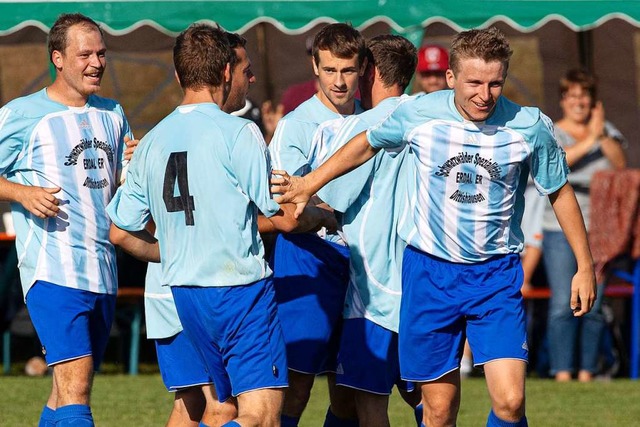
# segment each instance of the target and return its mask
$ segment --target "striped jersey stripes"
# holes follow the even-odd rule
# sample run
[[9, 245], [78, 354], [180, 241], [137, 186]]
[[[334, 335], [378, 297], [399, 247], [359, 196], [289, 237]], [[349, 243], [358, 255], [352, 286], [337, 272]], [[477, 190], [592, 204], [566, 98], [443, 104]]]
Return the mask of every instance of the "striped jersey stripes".
[[551, 121], [536, 108], [520, 106], [503, 97], [499, 98], [493, 113], [484, 123], [465, 121], [454, 106], [454, 92], [445, 90], [422, 96], [401, 104], [387, 119], [370, 129], [367, 134], [370, 144], [376, 148], [394, 149], [409, 144], [416, 173], [408, 187], [415, 190], [415, 204], [410, 207], [414, 230], [409, 232], [408, 243], [422, 251], [448, 261], [463, 263], [481, 262], [497, 255], [521, 252], [525, 240], [520, 225], [524, 207], [524, 191], [529, 173], [539, 192], [545, 195], [555, 192], [566, 183], [568, 170], [564, 153], [555, 140]]
[[60, 187], [60, 191], [54, 195], [60, 200], [60, 213], [55, 217], [41, 219], [33, 215], [17, 203], [12, 203], [13, 218], [16, 231], [16, 243], [22, 284], [25, 296], [35, 280], [43, 280], [63, 286], [99, 293], [115, 294], [117, 286], [115, 251], [108, 238], [110, 222], [105, 210], [119, 183], [123, 168], [124, 137], [132, 135], [121, 107], [115, 101], [91, 95], [84, 107], [69, 107], [50, 100], [44, 89], [31, 95], [13, 100], [0, 110], [0, 171], [9, 181], [29, 186]]

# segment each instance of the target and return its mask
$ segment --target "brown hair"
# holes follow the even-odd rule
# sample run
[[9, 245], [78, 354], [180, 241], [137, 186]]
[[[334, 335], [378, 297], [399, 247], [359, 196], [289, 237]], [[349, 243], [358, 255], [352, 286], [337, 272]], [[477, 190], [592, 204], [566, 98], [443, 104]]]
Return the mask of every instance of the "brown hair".
[[570, 69], [560, 81], [559, 88], [559, 94], [562, 99], [572, 85], [579, 85], [584, 90], [588, 92], [593, 102], [597, 99], [597, 86], [598, 80], [596, 76], [583, 69], [576, 68], [574, 69]]
[[[233, 49], [240, 48], [245, 48], [247, 40], [238, 34], [237, 33], [225, 32], [225, 35], [229, 44], [230, 49], [235, 50]], [[233, 70], [237, 63], [237, 55], [235, 54], [231, 55], [230, 66], [231, 70]]]
[[417, 51], [415, 46], [408, 40], [402, 36], [394, 35], [380, 35], [370, 39], [368, 43], [369, 57], [370, 64], [377, 68], [384, 86], [389, 87], [394, 85], [398, 85], [404, 90], [408, 85], [416, 68], [417, 60]]
[[366, 45], [363, 36], [355, 29], [351, 25], [342, 23], [334, 23], [326, 26], [315, 36], [312, 49], [312, 53], [315, 63], [319, 64], [319, 50], [327, 50], [337, 57], [343, 59], [349, 59], [357, 55], [358, 66], [362, 66], [366, 53]]
[[103, 35], [102, 29], [100, 27], [93, 19], [79, 13], [73, 13], [71, 14], [61, 14], [50, 29], [47, 39], [49, 59], [53, 64], [52, 53], [57, 50], [63, 54], [68, 43], [67, 37], [69, 28], [75, 25], [82, 25], [89, 29], [93, 27]]
[[173, 50], [174, 64], [182, 89], [200, 89], [204, 87], [217, 87], [223, 85], [223, 74], [226, 66], [235, 56], [230, 49], [228, 39], [223, 30], [207, 24], [194, 24], [178, 35]]
[[505, 65], [505, 73], [508, 68], [510, 58], [513, 53], [505, 36], [501, 31], [494, 27], [484, 29], [474, 29], [461, 32], [454, 37], [450, 51], [450, 67], [456, 74], [459, 70], [460, 62], [463, 58], [479, 58], [487, 62], [499, 61]]

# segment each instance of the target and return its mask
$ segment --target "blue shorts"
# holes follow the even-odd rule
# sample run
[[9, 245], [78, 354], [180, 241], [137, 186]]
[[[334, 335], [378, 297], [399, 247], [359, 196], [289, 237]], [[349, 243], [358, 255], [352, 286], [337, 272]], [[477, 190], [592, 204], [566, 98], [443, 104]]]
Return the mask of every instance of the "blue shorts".
[[172, 392], [191, 387], [214, 383], [209, 373], [201, 351], [195, 347], [187, 337], [185, 333], [181, 331], [172, 337], [160, 339], [154, 339], [155, 343], [159, 368], [164, 383], [168, 391]]
[[382, 395], [390, 395], [394, 385], [401, 389], [409, 391], [413, 390], [413, 384], [401, 380], [398, 356], [398, 334], [380, 326], [367, 319], [362, 318], [344, 319], [340, 350], [338, 356], [338, 365], [336, 379], [336, 384], [372, 393]]
[[528, 352], [525, 313], [520, 289], [523, 282], [523, 273], [518, 254], [496, 256], [486, 261], [470, 264], [452, 263], [427, 254], [409, 246], [404, 251], [402, 278], [403, 288], [400, 316], [399, 343], [401, 375], [404, 380], [419, 382], [435, 380], [459, 368], [465, 335], [465, 331], [474, 357], [474, 364], [479, 366], [496, 359], [511, 359], [528, 360]]
[[313, 234], [299, 234], [279, 235], [276, 241], [272, 260], [273, 278], [279, 315], [287, 350], [288, 368], [301, 373], [317, 374], [329, 371], [335, 371], [343, 309], [349, 278], [349, 251], [347, 247], [328, 242]]
[[267, 388], [282, 388], [288, 386], [286, 357], [286, 353], [271, 284], [264, 279], [246, 286], [212, 287], [194, 287], [180, 286], [171, 288], [182, 325], [187, 336], [202, 353], [206, 364], [215, 386], [219, 401], [224, 402], [230, 397], [246, 392]]
[[88, 356], [92, 356], [95, 371], [100, 367], [109, 338], [110, 331], [114, 316], [116, 299], [116, 295], [101, 294], [58, 285], [43, 281], [36, 281], [27, 293], [26, 302], [30, 317], [42, 345], [42, 351], [49, 366], [63, 362]]

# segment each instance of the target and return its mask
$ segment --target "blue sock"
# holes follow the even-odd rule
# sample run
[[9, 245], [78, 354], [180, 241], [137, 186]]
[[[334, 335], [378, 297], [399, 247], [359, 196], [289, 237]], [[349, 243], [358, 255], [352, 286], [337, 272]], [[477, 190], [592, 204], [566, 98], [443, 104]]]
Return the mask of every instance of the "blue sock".
[[284, 415], [281, 415], [281, 427], [298, 427], [298, 424], [300, 419], [296, 417], [292, 417]]
[[199, 422], [198, 427], [210, 427], [202, 422]]
[[45, 405], [43, 408], [39, 422], [38, 427], [55, 427], [55, 410]]
[[337, 417], [332, 413], [330, 407], [327, 412], [324, 424], [324, 427], [359, 427], [359, 423], [357, 419], [353, 420], [341, 419]]
[[231, 422], [226, 423], [220, 427], [240, 427], [242, 426], [238, 423], [234, 421], [229, 421]]
[[92, 417], [91, 410], [88, 405], [72, 404], [73, 405], [68, 405], [57, 408], [55, 412], [55, 427], [94, 427], [94, 421]]
[[506, 421], [501, 419], [496, 416], [492, 409], [487, 420], [487, 427], [527, 427], [528, 423], [525, 415], [519, 421], [513, 422]]
[[423, 426], [422, 422], [423, 420], [423, 404], [421, 403], [414, 408], [414, 413], [417, 424], [418, 427], [422, 427]]

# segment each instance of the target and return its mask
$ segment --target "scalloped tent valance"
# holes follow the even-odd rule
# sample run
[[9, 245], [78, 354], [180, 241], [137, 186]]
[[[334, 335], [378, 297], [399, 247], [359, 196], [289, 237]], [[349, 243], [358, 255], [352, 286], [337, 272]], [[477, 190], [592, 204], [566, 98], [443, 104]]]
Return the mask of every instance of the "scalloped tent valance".
[[457, 30], [487, 26], [497, 21], [503, 21], [522, 32], [532, 31], [553, 20], [558, 20], [575, 31], [590, 29], [614, 18], [622, 19], [640, 27], [640, 0], [571, 0], [559, 1], [537, 0], [366, 0], [343, 1], [327, 0], [186, 0], [179, 1], [163, 0], [158, 1], [100, 0], [79, 1], [67, 0], [34, 1], [28, 0], [8, 1], [0, 0], [0, 35], [9, 34], [27, 26], [37, 26], [47, 31], [59, 14], [67, 12], [80, 12], [92, 17], [104, 25], [107, 32], [116, 35], [126, 34], [144, 25], [149, 25], [167, 34], [174, 35], [195, 21], [208, 21], [217, 23], [228, 30], [242, 33], [258, 23], [269, 22], [285, 33], [293, 34], [302, 33], [320, 22], [349, 22], [360, 29], [377, 22], [385, 22], [398, 32], [410, 31], [440, 21]]

